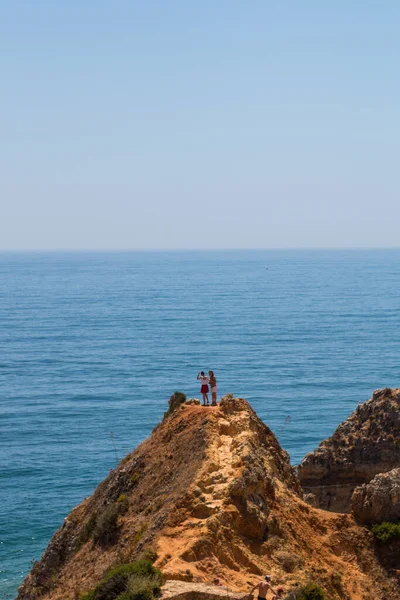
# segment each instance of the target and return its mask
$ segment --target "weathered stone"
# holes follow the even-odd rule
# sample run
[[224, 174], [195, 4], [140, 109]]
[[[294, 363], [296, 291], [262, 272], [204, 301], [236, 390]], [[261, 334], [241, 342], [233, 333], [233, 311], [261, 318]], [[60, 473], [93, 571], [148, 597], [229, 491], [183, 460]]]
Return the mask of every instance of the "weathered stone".
[[319, 503], [318, 498], [315, 494], [311, 493], [309, 493], [304, 495], [303, 500], [308, 504], [313, 507], [317, 508], [319, 507]]
[[376, 476], [368, 483], [358, 487], [354, 490], [351, 501], [351, 509], [357, 521], [363, 524], [371, 524], [386, 521], [395, 521], [400, 519], [400, 467], [387, 473], [383, 473]]
[[[145, 441], [116, 467], [98, 487], [93, 495], [72, 511], [63, 527], [56, 533], [43, 556], [19, 589], [18, 600], [73, 600], [93, 590], [111, 568], [134, 561], [148, 554], [155, 555], [155, 566], [161, 570], [168, 584], [164, 590], [164, 599], [199, 600], [232, 598], [239, 600], [244, 590], [249, 591], [266, 572], [288, 589], [307, 582], [314, 570], [332, 600], [347, 598], [387, 598], [400, 600], [400, 594], [395, 580], [378, 562], [373, 536], [367, 529], [356, 524], [353, 516], [328, 514], [304, 503], [300, 483], [287, 455], [270, 429], [263, 423], [245, 400], [228, 396], [214, 410], [182, 404], [183, 394], [173, 394], [173, 408]], [[116, 538], [108, 545], [99, 544], [96, 533], [107, 521], [101, 518], [108, 512], [118, 515]], [[340, 594], [335, 583], [338, 571], [344, 577]], [[118, 511], [121, 498], [126, 502], [126, 512]], [[217, 580], [230, 588], [212, 584]]]
[[227, 587], [220, 585], [212, 585], [201, 583], [187, 582], [172, 580], [168, 580], [162, 588], [161, 599], [164, 600], [227, 600], [228, 597], [231, 600], [241, 600], [244, 598], [248, 598], [248, 594], [231, 592]]
[[400, 389], [387, 389], [374, 391], [373, 398], [362, 404], [339, 426], [331, 437], [323, 441], [315, 451], [306, 455], [298, 468], [299, 479], [305, 492], [315, 494], [321, 508], [337, 512], [349, 512], [353, 492], [356, 487], [369, 482], [379, 473], [387, 472], [400, 465]]

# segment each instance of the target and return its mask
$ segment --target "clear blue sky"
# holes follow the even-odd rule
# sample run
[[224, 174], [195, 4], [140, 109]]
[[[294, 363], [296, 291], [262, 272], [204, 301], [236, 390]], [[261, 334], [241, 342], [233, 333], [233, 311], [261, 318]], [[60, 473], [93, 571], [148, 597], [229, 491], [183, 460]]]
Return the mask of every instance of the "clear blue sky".
[[396, 0], [248, 0], [118, 0], [105, 2], [101, 0], [3, 0], [0, 9], [0, 203], [0, 249], [77, 249], [398, 246], [400, 214], [399, 182], [400, 130], [400, 3]]

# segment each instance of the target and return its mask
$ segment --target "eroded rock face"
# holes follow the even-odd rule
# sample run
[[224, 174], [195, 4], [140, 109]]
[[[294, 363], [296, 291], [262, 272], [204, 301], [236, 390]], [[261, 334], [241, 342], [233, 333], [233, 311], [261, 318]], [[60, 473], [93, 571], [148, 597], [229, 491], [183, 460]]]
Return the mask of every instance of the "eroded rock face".
[[354, 490], [351, 501], [351, 509], [357, 521], [363, 524], [370, 524], [379, 523], [385, 521], [397, 521], [400, 517], [400, 467], [387, 473], [383, 473], [376, 476], [368, 483], [358, 487]]
[[[315, 509], [304, 502], [299, 481], [286, 453], [272, 432], [258, 417], [245, 399], [226, 396], [217, 407], [205, 407], [178, 402], [153, 431], [151, 437], [125, 458], [98, 487], [93, 495], [72, 511], [49, 545], [42, 558], [20, 588], [18, 600], [74, 600], [93, 588], [111, 567], [132, 562], [147, 552], [157, 556], [156, 564], [169, 582], [170, 596], [187, 600], [227, 596], [227, 589], [245, 593], [267, 572], [287, 589], [316, 577], [332, 600], [345, 597], [335, 586], [335, 573], [342, 573], [345, 594], [352, 599], [389, 597], [394, 600], [400, 600], [396, 585], [379, 563], [375, 555], [372, 536], [367, 529], [356, 524], [351, 515], [338, 515]], [[222, 585], [205, 591], [202, 586], [213, 583], [217, 578]]]
[[358, 407], [336, 430], [333, 436], [323, 441], [315, 451], [306, 455], [298, 468], [299, 479], [305, 492], [314, 494], [317, 498], [319, 507], [336, 512], [350, 512], [352, 494], [356, 487], [369, 482], [379, 473], [387, 472], [400, 465], [400, 389], [387, 389], [375, 391], [372, 398]]
[[[231, 600], [243, 600], [244, 598], [243, 593], [235, 593], [227, 587], [200, 583], [187, 582], [172, 580], [166, 582], [162, 589], [161, 598], [163, 600], [227, 600], [228, 597]], [[248, 600], [248, 595], [244, 597]]]

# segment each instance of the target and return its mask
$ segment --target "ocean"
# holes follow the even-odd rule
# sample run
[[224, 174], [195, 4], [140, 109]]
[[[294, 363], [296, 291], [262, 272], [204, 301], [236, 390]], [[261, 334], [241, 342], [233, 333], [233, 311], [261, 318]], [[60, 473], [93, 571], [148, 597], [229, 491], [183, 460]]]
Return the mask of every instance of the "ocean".
[[165, 411], [169, 397], [176, 390], [185, 392], [188, 397], [199, 397], [198, 370], [215, 370], [220, 396], [229, 393], [246, 398], [274, 431], [295, 465], [377, 388], [399, 386], [400, 278], [400, 250], [273, 250], [269, 251], [88, 253], [0, 253], [0, 599], [14, 599], [19, 584], [72, 507], [89, 495], [120, 459], [148, 436]]

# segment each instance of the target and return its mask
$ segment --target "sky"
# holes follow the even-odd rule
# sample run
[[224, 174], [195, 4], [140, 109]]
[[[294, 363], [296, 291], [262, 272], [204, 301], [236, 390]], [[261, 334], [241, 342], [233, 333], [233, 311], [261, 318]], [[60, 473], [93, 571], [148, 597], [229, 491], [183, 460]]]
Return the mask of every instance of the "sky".
[[184, 0], [14, 0], [0, 2], [0, 250], [161, 249], [364, 247], [399, 246], [400, 200], [399, 189], [400, 107], [400, 3], [396, 0], [301, 0], [203, 0], [199, 2]]

